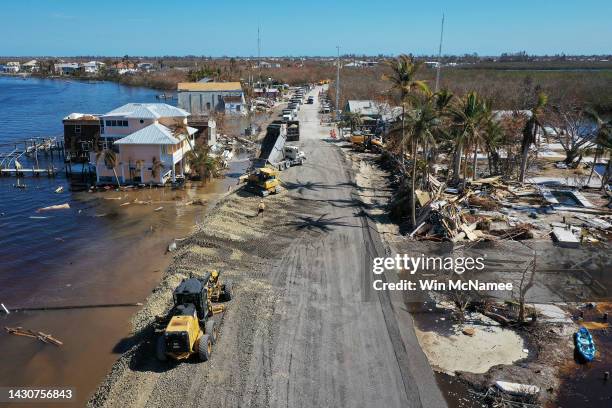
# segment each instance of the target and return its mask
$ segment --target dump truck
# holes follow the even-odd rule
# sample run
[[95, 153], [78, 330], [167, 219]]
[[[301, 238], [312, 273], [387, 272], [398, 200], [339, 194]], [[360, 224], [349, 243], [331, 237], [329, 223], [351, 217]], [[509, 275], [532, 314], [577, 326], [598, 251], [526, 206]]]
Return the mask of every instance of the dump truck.
[[[232, 299], [232, 282], [221, 283], [219, 271], [214, 270], [206, 273], [203, 277], [184, 279], [173, 292], [173, 307], [167, 315], [156, 318], [155, 331], [158, 336], [156, 344], [156, 357], [161, 361], [165, 361], [169, 358], [179, 361], [186, 360], [193, 355], [198, 355], [201, 361], [207, 361], [210, 357], [219, 332], [218, 322], [222, 320], [225, 306], [217, 304], [213, 306], [213, 302], [225, 302]], [[216, 314], [219, 318], [215, 319]]]
[[299, 121], [295, 120], [288, 120], [287, 122], [286, 120], [287, 128], [287, 136], [286, 140], [290, 142], [293, 141], [299, 141], [300, 133], [300, 125]]
[[253, 160], [253, 168], [262, 168], [268, 166], [281, 170], [286, 169], [292, 166], [302, 165], [306, 158], [303, 152], [301, 152], [297, 146], [285, 144], [291, 137], [291, 141], [299, 140], [299, 121], [274, 121], [268, 126], [266, 135], [262, 143], [259, 156]]

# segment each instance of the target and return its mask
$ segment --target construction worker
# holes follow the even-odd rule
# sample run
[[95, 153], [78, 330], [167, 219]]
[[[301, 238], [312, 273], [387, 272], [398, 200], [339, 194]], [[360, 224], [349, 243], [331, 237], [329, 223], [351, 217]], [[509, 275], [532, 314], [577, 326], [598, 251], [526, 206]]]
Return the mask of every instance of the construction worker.
[[219, 276], [219, 272], [216, 270], [212, 270], [211, 273], [211, 277], [210, 275], [209, 282], [210, 286], [214, 286], [217, 282]]
[[264, 200], [263, 199], [259, 202], [257, 215], [258, 217], [261, 213], [263, 215], [265, 208]]

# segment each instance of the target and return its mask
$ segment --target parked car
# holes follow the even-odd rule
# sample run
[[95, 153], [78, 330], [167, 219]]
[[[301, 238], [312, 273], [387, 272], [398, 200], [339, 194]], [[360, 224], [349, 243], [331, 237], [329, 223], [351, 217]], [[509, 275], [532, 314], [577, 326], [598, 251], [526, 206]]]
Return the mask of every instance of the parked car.
[[307, 102], [309, 104], [314, 104], [314, 96], [309, 96]]

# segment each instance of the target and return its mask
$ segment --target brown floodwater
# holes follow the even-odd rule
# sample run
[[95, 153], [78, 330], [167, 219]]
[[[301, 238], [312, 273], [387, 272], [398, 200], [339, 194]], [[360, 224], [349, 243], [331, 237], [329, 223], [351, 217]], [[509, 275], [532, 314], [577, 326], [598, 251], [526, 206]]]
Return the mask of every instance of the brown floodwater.
[[[3, 238], [6, 242], [5, 250], [0, 252], [0, 301], [10, 308], [142, 302], [156, 285], [172, 257], [166, 250], [171, 240], [188, 235], [220, 196], [237, 183], [237, 178], [250, 163], [243, 159], [232, 162], [225, 178], [204, 184], [190, 183], [180, 189], [162, 188], [121, 191], [66, 193], [60, 201], [70, 202], [71, 209], [38, 214], [30, 209], [15, 210], [2, 220], [8, 227], [11, 222], [15, 231], [27, 231], [20, 239], [19, 233]], [[0, 333], [0, 386], [21, 387], [70, 387], [76, 389], [74, 402], [60, 406], [82, 407], [121, 353], [129, 346], [130, 317], [137, 311], [137, 307], [120, 307], [49, 311], [0, 313], [0, 325], [12, 327], [18, 326], [51, 334], [63, 342], [63, 346], [57, 347], [29, 338]], [[208, 205], [184, 205], [195, 199], [203, 199]], [[136, 204], [135, 200], [152, 202], [148, 204]], [[23, 408], [28, 404], [12, 404]], [[24, 202], [32, 201], [23, 195]], [[14, 227], [21, 222], [23, 227]]]

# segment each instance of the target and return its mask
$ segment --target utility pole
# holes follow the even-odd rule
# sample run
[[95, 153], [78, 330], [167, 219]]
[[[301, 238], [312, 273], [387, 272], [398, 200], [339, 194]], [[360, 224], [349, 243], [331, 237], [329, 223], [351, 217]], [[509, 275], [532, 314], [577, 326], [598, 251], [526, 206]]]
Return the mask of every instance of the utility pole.
[[337, 68], [336, 89], [336, 97], [335, 116], [334, 114], [335, 119], [337, 119], [339, 110], [339, 105], [340, 85], [340, 63], [339, 54], [340, 46], [337, 46]]
[[258, 66], [259, 78], [259, 82], [261, 82], [261, 45], [260, 30], [260, 26], [258, 26], [258, 36], [257, 40], [258, 52], [257, 62]]
[[441, 28], [440, 41], [439, 45], [438, 58], [435, 87], [435, 92], [438, 92], [439, 88], [440, 75], [441, 67], [441, 55], [443, 38], [444, 22], [444, 12], [442, 16]]

